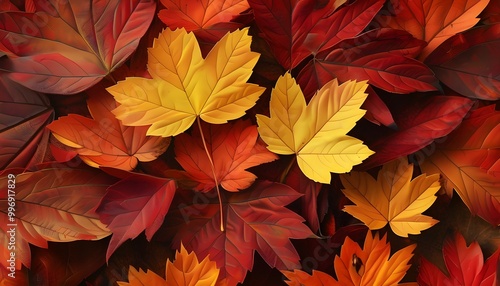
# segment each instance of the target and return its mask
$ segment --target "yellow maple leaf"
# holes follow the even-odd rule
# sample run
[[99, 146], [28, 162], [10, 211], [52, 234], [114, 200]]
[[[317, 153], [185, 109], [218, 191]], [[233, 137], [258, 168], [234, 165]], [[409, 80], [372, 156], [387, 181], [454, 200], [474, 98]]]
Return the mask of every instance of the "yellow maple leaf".
[[149, 270], [145, 272], [141, 270], [137, 271], [134, 267], [130, 267], [128, 276], [129, 282], [118, 282], [118, 285], [123, 286], [161, 285], [170, 286], [215, 286], [219, 275], [219, 270], [217, 267], [215, 262], [210, 260], [208, 256], [200, 262], [194, 252], [188, 253], [182, 244], [181, 245], [180, 250], [176, 252], [174, 263], [167, 259], [166, 270], [166, 280], [165, 280], [155, 273]]
[[226, 34], [203, 59], [199, 45], [193, 33], [188, 33], [183, 29], [171, 30], [166, 28], [154, 42], [153, 47], [148, 50], [148, 70], [153, 78], [149, 79], [136, 77], [130, 77], [107, 89], [121, 105], [112, 111], [125, 125], [135, 126], [151, 125], [146, 134], [167, 137], [176, 135], [183, 132], [190, 127], [198, 116], [207, 123], [220, 124], [243, 116], [247, 110], [253, 106], [265, 88], [247, 82], [260, 55], [250, 50], [251, 39], [246, 28]]
[[410, 234], [420, 234], [421, 231], [429, 228], [439, 222], [431, 217], [421, 214], [431, 206], [436, 199], [435, 193], [440, 189], [439, 174], [427, 175], [423, 174], [411, 180], [413, 171], [413, 165], [408, 163], [406, 157], [386, 163], [379, 173], [376, 181], [370, 174], [363, 172], [351, 172], [340, 177], [344, 187], [343, 192], [355, 205], [345, 206], [344, 210], [360, 220], [372, 230], [383, 228], [388, 222], [395, 235], [406, 237]]
[[363, 249], [347, 236], [342, 246], [340, 256], [336, 256], [334, 262], [334, 267], [337, 280], [325, 273], [320, 271], [313, 271], [312, 276], [300, 270], [288, 271], [282, 271], [289, 281], [284, 281], [291, 286], [299, 286], [303, 285], [318, 286], [326, 285], [331, 286], [359, 286], [378, 285], [382, 286], [399, 285], [418, 285], [415, 283], [408, 283], [398, 284], [401, 279], [405, 276], [406, 272], [410, 267], [408, 263], [413, 255], [412, 253], [416, 246], [415, 244], [407, 246], [390, 256], [391, 249], [390, 243], [386, 242], [386, 236], [380, 238], [377, 232], [374, 237], [368, 230]]
[[287, 73], [279, 78], [271, 94], [270, 109], [270, 117], [257, 114], [258, 129], [262, 138], [268, 145], [269, 150], [278, 154], [296, 154], [298, 164], [303, 173], [312, 180], [324, 183], [329, 183], [331, 177], [330, 172], [341, 173], [349, 172], [353, 166], [360, 163], [373, 153], [361, 140], [346, 135], [355, 125], [358, 120], [364, 115], [365, 111], [359, 108], [368, 95], [364, 92], [368, 85], [365, 81], [361, 82], [349, 81], [339, 85], [336, 79], [325, 84], [313, 97], [307, 106], [302, 91], [290, 74]]

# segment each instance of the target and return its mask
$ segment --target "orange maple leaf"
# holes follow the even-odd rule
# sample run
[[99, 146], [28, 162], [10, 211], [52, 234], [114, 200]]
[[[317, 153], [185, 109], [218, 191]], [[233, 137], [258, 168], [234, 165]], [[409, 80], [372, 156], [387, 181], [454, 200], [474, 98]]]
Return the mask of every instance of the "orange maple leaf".
[[196, 286], [214, 286], [219, 276], [219, 270], [217, 267], [215, 262], [210, 260], [208, 256], [201, 261], [199, 261], [194, 251], [189, 253], [188, 252], [181, 243], [180, 250], [176, 252], [174, 263], [167, 259], [166, 270], [166, 280], [148, 269], [146, 273], [142, 270], [136, 270], [134, 267], [130, 266], [128, 276], [129, 282], [117, 282], [119, 286], [135, 286], [150, 285], [159, 286], [163, 285], [168, 286], [185, 286], [189, 285]]
[[[285, 276], [290, 280], [285, 282], [291, 286], [312, 285], [316, 286], [325, 285], [353, 286], [374, 285], [402, 285], [398, 282], [403, 278], [410, 266], [408, 263], [413, 256], [412, 252], [417, 245], [410, 245], [396, 252], [390, 258], [390, 243], [386, 242], [386, 235], [380, 238], [377, 232], [374, 237], [368, 230], [363, 249], [355, 242], [348, 237], [345, 240], [341, 250], [340, 256], [335, 257], [334, 266], [337, 280], [327, 274], [320, 271], [315, 271], [310, 275], [300, 270], [288, 271], [282, 271]], [[414, 285], [412, 283], [404, 285]]]
[[77, 114], [71, 114], [61, 117], [47, 126], [58, 140], [78, 153], [84, 162], [93, 167], [106, 166], [126, 170], [131, 170], [135, 168], [139, 161], [145, 162], [154, 160], [165, 151], [169, 144], [170, 138], [155, 137], [146, 135], [149, 126], [145, 126], [131, 127], [123, 125], [114, 115], [111, 111], [118, 105], [110, 94], [105, 91], [103, 86], [98, 90], [99, 83], [96, 88], [92, 88], [93, 92], [89, 92], [88, 107], [93, 119], [88, 118]]

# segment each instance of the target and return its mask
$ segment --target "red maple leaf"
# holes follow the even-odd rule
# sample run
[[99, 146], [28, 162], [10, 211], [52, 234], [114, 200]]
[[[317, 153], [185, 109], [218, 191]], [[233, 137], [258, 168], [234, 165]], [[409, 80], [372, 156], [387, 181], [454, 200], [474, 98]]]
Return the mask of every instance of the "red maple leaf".
[[[221, 268], [219, 279], [226, 279], [229, 285], [234, 285], [244, 280], [247, 271], [252, 269], [254, 262], [254, 251], [258, 252], [268, 265], [280, 269], [293, 269], [300, 268], [299, 257], [290, 239], [306, 238], [314, 236], [310, 229], [303, 223], [304, 219], [300, 216], [284, 207], [302, 195], [286, 185], [265, 181], [258, 181], [251, 188], [241, 192], [228, 194], [223, 203], [223, 213], [225, 224], [225, 231], [220, 230], [220, 216], [218, 199], [213, 198], [213, 192], [205, 194], [197, 192], [193, 195], [184, 193], [184, 197], [171, 212], [166, 220], [170, 233], [175, 235], [173, 243], [176, 248], [182, 243], [191, 251], [195, 251], [201, 258], [210, 255], [211, 260], [217, 262], [217, 267]], [[200, 200], [205, 204], [199, 204]]]
[[[238, 121], [232, 124], [216, 125], [201, 124], [209, 153], [213, 161], [215, 173], [217, 181], [225, 190], [234, 192], [248, 188], [257, 177], [245, 169], [272, 161], [277, 159], [277, 155], [267, 150], [264, 143], [258, 139], [258, 133], [256, 125], [251, 125], [250, 121]], [[204, 191], [208, 191], [215, 187], [215, 182], [210, 161], [204, 148], [200, 133], [198, 129], [194, 129], [192, 136], [185, 133], [178, 135], [175, 140], [175, 149], [176, 159], [187, 172], [190, 177], [199, 183], [196, 189]]]

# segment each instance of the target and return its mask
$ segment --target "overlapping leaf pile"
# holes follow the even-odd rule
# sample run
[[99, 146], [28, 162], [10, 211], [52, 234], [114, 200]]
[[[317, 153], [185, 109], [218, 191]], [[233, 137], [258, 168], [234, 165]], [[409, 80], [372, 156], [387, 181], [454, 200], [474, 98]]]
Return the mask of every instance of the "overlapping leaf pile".
[[49, 285], [326, 285], [435, 285], [496, 285], [500, 248], [500, 62], [500, 2], [489, 0], [300, 0], [101, 0], [6, 0], [0, 2], [0, 218], [0, 285], [28, 285], [42, 281]]

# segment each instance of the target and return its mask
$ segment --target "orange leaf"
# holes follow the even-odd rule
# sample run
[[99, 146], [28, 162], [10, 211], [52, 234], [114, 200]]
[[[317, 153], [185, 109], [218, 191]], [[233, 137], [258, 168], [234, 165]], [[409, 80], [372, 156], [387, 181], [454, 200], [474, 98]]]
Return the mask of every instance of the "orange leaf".
[[131, 266], [129, 267], [128, 278], [129, 282], [116, 282], [120, 286], [153, 286], [151, 285], [158, 286], [168, 286], [167, 282], [157, 274], [149, 270], [146, 272], [140, 269], [138, 270]]
[[162, 0], [160, 1], [167, 8], [159, 11], [158, 17], [171, 29], [180, 28], [185, 28], [188, 32], [193, 31], [199, 37], [210, 42], [216, 42], [226, 33], [242, 27], [241, 23], [229, 22], [237, 15], [250, 8], [246, 0]]
[[89, 91], [88, 107], [93, 119], [74, 114], [62, 117], [47, 126], [58, 140], [77, 152], [82, 160], [89, 165], [93, 167], [105, 166], [128, 170], [134, 169], [139, 161], [145, 162], [154, 160], [166, 150], [171, 139], [169, 138], [146, 136], [148, 126], [131, 127], [123, 125], [111, 112], [117, 105], [112, 96], [104, 90], [103, 86], [99, 84]]
[[[205, 139], [210, 155], [213, 160], [217, 181], [228, 191], [236, 192], [248, 188], [257, 177], [245, 169], [278, 159], [276, 155], [267, 150], [263, 143], [258, 138], [258, 134], [257, 127], [248, 121], [238, 121], [234, 124], [214, 125], [203, 124], [202, 126]], [[200, 133], [198, 129], [194, 129], [192, 137], [186, 133], [176, 136], [175, 147], [176, 159], [187, 172], [191, 178], [199, 183], [197, 187], [198, 190], [207, 191], [215, 187], [215, 183], [211, 169], [211, 164], [204, 149]]]
[[382, 17], [380, 22], [387, 27], [405, 30], [418, 39], [425, 40], [428, 44], [421, 52], [420, 59], [423, 60], [444, 41], [454, 35], [470, 28], [477, 24], [479, 20], [478, 16], [488, 4], [489, 0], [390, 0], [393, 6], [396, 14], [395, 16]]
[[180, 250], [176, 252], [174, 263], [167, 259], [166, 270], [166, 282], [162, 277], [151, 271], [145, 272], [141, 270], [138, 271], [131, 266], [128, 275], [129, 283], [123, 282], [118, 282], [118, 285], [123, 286], [164, 286], [214, 286], [219, 276], [219, 270], [216, 265], [216, 263], [210, 260], [208, 256], [206, 257], [200, 262], [194, 252], [188, 253], [182, 244], [181, 245]]
[[219, 276], [219, 270], [217, 267], [215, 262], [210, 260], [208, 256], [206, 257], [200, 262], [194, 252], [190, 252], [189, 254], [181, 243], [180, 251], [177, 252], [173, 263], [167, 260], [166, 271], [166, 277], [168, 284], [172, 286], [196, 285], [200, 285], [214, 286]]
[[452, 194], [454, 189], [474, 215], [480, 216], [495, 226], [500, 224], [500, 132], [500, 111], [495, 111], [495, 104], [472, 111], [470, 118], [465, 119], [459, 127], [448, 136], [443, 144], [439, 145], [436, 151], [421, 164], [422, 171], [429, 173], [441, 172], [444, 181], [443, 185], [448, 195]]
[[386, 242], [386, 235], [380, 239], [377, 232], [374, 237], [368, 230], [363, 249], [347, 236], [341, 250], [340, 256], [335, 257], [334, 266], [338, 281], [324, 273], [320, 271], [313, 271], [312, 276], [300, 270], [288, 271], [282, 271], [287, 278], [292, 281], [285, 281], [290, 285], [333, 285], [346, 286], [381, 285], [399, 285], [398, 282], [405, 276], [406, 272], [410, 267], [408, 263], [413, 256], [412, 252], [417, 245], [410, 245], [396, 252], [390, 258], [390, 243]]

